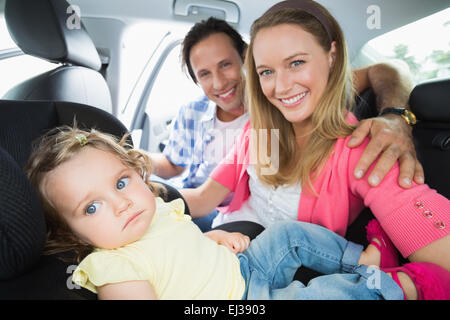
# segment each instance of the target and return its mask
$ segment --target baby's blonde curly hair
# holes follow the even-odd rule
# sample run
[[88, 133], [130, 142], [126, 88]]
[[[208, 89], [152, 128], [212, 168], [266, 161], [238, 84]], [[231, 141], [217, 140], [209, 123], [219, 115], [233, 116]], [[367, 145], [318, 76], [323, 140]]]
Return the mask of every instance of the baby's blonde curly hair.
[[46, 175], [63, 163], [69, 160], [85, 146], [88, 146], [112, 153], [120, 159], [124, 165], [137, 171], [156, 197], [165, 191], [164, 186], [148, 181], [152, 170], [151, 160], [148, 155], [133, 148], [128, 141], [129, 135], [125, 134], [121, 139], [109, 134], [92, 129], [88, 131], [79, 129], [75, 126], [63, 126], [51, 130], [42, 137], [34, 147], [25, 170], [28, 177], [37, 192], [46, 216], [47, 228], [47, 240], [44, 254], [53, 254], [71, 251], [75, 252], [75, 259], [77, 263], [94, 250], [93, 246], [82, 241], [73, 233], [66, 222], [46, 198], [42, 183]]

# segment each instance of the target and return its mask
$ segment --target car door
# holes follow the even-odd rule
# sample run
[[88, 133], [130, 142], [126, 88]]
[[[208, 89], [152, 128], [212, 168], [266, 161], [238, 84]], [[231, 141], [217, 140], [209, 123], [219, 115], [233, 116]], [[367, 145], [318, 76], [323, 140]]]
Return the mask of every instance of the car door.
[[182, 105], [191, 101], [203, 94], [201, 88], [195, 84], [181, 68], [180, 53], [183, 37], [196, 21], [213, 15], [235, 24], [239, 22], [239, 8], [237, 4], [228, 1], [212, 0], [193, 1], [189, 0], [175, 0], [171, 9], [175, 20], [183, 23], [180, 24], [174, 23], [173, 29], [168, 30], [167, 34], [162, 38], [157, 48], [148, 61], [144, 70], [134, 89], [126, 106], [119, 115], [120, 119], [129, 127], [136, 145], [145, 150], [152, 152], [161, 152], [169, 135], [170, 125]]

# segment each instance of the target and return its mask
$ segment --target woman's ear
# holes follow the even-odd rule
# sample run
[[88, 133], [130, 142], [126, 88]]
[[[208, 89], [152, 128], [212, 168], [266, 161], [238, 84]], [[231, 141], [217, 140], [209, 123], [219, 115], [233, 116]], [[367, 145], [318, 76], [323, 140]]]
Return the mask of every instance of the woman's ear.
[[334, 41], [331, 43], [331, 47], [328, 54], [329, 55], [328, 60], [329, 58], [329, 65], [330, 69], [334, 66], [336, 58], [336, 50], [337, 52], [336, 45], [336, 41]]

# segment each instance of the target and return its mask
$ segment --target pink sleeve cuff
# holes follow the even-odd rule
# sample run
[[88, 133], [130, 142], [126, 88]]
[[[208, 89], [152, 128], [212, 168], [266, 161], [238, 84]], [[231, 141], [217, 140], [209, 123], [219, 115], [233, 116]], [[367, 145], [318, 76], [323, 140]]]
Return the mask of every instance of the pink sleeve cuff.
[[[371, 187], [367, 181], [368, 174], [362, 179], [356, 180], [353, 175], [354, 168], [368, 142], [368, 139], [361, 146], [351, 150], [348, 176], [353, 194], [363, 199], [365, 206], [369, 207], [403, 257], [407, 257], [416, 251], [450, 234], [450, 201], [427, 185], [418, 185], [414, 183], [412, 187], [408, 189], [401, 188], [398, 184], [399, 168], [397, 163], [387, 174], [378, 187]], [[375, 164], [370, 167], [370, 173]]]
[[384, 230], [389, 236], [403, 257], [407, 257], [416, 251], [449, 234], [450, 234], [450, 201], [432, 189], [428, 189], [416, 197], [408, 201], [406, 205], [400, 207], [394, 212], [388, 215], [377, 217]]

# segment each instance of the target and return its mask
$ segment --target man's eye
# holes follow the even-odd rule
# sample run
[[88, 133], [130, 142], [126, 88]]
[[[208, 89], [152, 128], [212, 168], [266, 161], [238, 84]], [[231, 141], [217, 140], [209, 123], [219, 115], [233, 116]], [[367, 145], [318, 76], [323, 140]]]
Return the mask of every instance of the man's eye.
[[129, 181], [129, 178], [122, 178], [117, 182], [116, 186], [118, 190], [120, 190], [124, 188], [124, 187], [128, 185]]
[[85, 209], [85, 213], [89, 215], [91, 215], [95, 213], [99, 208], [100, 207], [100, 203], [97, 203], [95, 202], [91, 204]]

